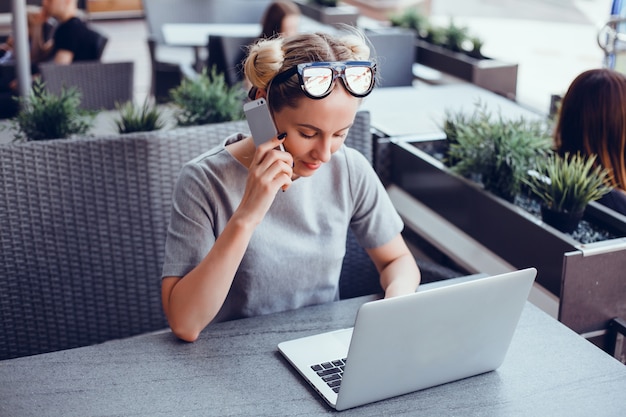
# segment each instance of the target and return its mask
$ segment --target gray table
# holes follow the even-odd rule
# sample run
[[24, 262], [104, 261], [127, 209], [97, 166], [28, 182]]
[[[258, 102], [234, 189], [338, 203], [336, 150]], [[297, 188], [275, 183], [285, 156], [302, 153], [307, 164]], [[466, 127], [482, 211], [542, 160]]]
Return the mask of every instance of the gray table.
[[510, 100], [484, 89], [469, 83], [463, 83], [440, 85], [430, 85], [417, 82], [415, 86], [401, 87], [377, 88], [362, 101], [361, 109], [371, 111], [371, 125], [385, 135], [409, 141], [440, 139], [446, 138], [442, 128], [447, 110], [453, 113], [459, 112], [470, 114], [476, 109], [476, 103], [481, 102], [495, 116], [501, 115], [505, 120], [510, 119], [516, 120], [523, 116], [528, 120], [545, 119], [545, 116], [529, 110]]
[[[333, 329], [352, 326], [357, 307], [372, 296], [354, 299], [272, 315], [217, 324], [206, 329], [196, 343], [189, 344], [178, 341], [170, 332], [164, 332], [87, 347], [0, 362], [0, 416], [27, 416], [218, 416], [235, 415], [258, 416], [308, 416], [329, 414], [330, 409], [288, 365], [275, 348], [280, 341]], [[527, 303], [505, 362], [497, 371], [342, 412], [346, 416], [416, 415], [433, 416], [461, 415], [466, 416], [623, 416], [626, 409], [626, 367], [532, 305]]]

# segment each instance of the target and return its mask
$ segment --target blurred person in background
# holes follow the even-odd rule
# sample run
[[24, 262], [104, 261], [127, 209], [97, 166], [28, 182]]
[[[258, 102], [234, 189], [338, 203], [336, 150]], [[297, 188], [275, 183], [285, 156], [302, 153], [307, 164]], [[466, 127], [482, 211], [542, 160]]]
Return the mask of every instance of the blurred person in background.
[[554, 134], [555, 149], [561, 156], [566, 153], [575, 154], [579, 152], [583, 155], [597, 155], [596, 163], [609, 170], [612, 175], [611, 185], [615, 188], [599, 200], [600, 203], [626, 216], [626, 75], [610, 69], [591, 69], [582, 73], [573, 80], [561, 102]]
[[55, 19], [58, 23], [53, 36], [54, 45], [52, 55], [52, 60], [57, 64], [69, 64], [76, 61], [100, 60], [102, 35], [88, 27], [88, 26], [78, 15], [77, 0], [42, 0], [42, 6], [45, 12], [51, 17]]
[[298, 33], [301, 13], [299, 7], [293, 2], [289, 0], [278, 0], [271, 3], [265, 11], [261, 22], [262, 28], [261, 38], [269, 38], [277, 35], [286, 36], [290, 36]]
[[[48, 16], [40, 6], [29, 5], [26, 10], [27, 14], [27, 22], [30, 52], [31, 74], [37, 73], [38, 63], [48, 60], [51, 55], [53, 48], [52, 34], [53, 26], [48, 20]], [[0, 45], [0, 118], [12, 117], [18, 112], [18, 105], [15, 98], [18, 94], [18, 84], [15, 72], [15, 62], [14, 39], [10, 35], [5, 42]]]

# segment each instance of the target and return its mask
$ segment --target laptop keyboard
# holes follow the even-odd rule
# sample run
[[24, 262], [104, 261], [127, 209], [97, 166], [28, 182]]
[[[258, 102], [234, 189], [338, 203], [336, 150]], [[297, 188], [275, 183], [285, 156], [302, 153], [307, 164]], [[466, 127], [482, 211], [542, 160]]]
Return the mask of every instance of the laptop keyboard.
[[344, 368], [346, 363], [346, 358], [345, 358], [310, 366], [311, 369], [316, 372], [318, 376], [320, 376], [335, 393], [338, 393], [341, 382], [343, 375]]

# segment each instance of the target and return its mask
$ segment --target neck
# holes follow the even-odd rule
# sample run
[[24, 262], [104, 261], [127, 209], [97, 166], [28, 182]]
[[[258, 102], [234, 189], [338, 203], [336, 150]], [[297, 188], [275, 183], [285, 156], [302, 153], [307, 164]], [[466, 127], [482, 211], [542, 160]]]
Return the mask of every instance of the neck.
[[77, 7], [74, 3], [70, 3], [70, 4], [63, 12], [56, 16], [53, 16], [61, 23], [65, 22], [76, 16], [77, 11]]

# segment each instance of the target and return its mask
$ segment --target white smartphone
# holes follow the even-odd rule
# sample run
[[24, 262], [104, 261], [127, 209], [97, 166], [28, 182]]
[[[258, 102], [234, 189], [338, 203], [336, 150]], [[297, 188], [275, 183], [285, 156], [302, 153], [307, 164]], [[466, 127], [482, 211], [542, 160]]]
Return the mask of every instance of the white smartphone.
[[272, 118], [266, 99], [260, 97], [259, 99], [245, 103], [243, 108], [247, 121], [248, 125], [256, 146], [257, 146], [275, 137], [278, 133]]

